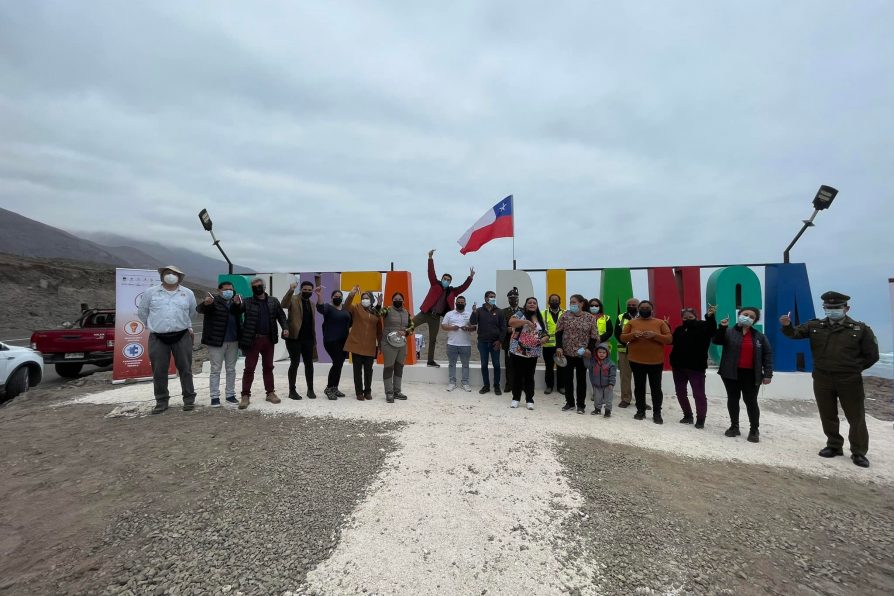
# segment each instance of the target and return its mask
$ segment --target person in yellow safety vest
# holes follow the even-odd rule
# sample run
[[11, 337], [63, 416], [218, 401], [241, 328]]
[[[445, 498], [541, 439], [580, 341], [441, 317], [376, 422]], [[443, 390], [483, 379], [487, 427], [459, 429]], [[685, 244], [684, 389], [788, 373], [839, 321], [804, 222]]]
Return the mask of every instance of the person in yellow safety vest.
[[[618, 314], [618, 323], [615, 327], [614, 331], [614, 335], [617, 341], [618, 364], [621, 392], [619, 407], [624, 408], [629, 407], [633, 399], [631, 383], [632, 379], [632, 370], [629, 363], [626, 344], [620, 340], [620, 335], [626, 323], [638, 315], [638, 311], [639, 299], [634, 297], [627, 300], [626, 305], [626, 312]], [[646, 409], [650, 410], [652, 406], [646, 405]]]
[[561, 307], [561, 299], [559, 295], [555, 294], [551, 294], [548, 299], [548, 308], [542, 311], [542, 317], [546, 325], [545, 331], [549, 334], [550, 340], [543, 344], [542, 354], [546, 366], [545, 375], [545, 380], [546, 388], [543, 394], [550, 394], [553, 390], [554, 382], [557, 381], [557, 389], [560, 394], [564, 394], [564, 382], [562, 374], [555, 375], [555, 356], [557, 348], [556, 341], [556, 328], [558, 320], [565, 311]]
[[613, 334], [613, 325], [610, 317], [604, 313], [603, 302], [597, 298], [591, 298], [589, 301], [589, 312], [597, 318], [597, 328], [600, 336], [599, 343], [605, 343], [609, 341]]

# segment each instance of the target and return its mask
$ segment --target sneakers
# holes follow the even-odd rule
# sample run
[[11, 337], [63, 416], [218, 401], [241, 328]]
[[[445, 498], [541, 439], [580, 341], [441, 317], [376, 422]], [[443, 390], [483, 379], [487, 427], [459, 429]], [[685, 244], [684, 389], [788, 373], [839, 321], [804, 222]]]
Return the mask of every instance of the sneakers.
[[494, 389], [494, 394], [498, 396], [502, 395], [502, 392], [499, 386], [495, 386]]
[[336, 386], [334, 389], [333, 387], [334, 393], [334, 395], [338, 398], [342, 398], [346, 396], [343, 392], [341, 392]]
[[687, 414], [689, 415], [684, 415], [684, 416], [679, 422], [682, 424], [693, 424], [694, 420], [692, 414]]
[[485, 385], [479, 390], [479, 394], [485, 394], [489, 393], [490, 389], [490, 387], [489, 385]]
[[622, 401], [618, 404], [618, 407], [622, 408], [626, 408], [630, 406], [630, 402], [626, 402]]
[[337, 395], [335, 390], [336, 389], [331, 387], [327, 387], [324, 391], [325, 396], [330, 400], [337, 400]]
[[853, 454], [851, 458], [854, 464], [860, 467], [865, 468], [870, 467], [870, 463], [868, 459], [865, 455]]
[[578, 408], [576, 411], [577, 414], [585, 414], [585, 408]]
[[747, 439], [748, 442], [757, 443], [759, 442], [759, 430], [756, 428], [752, 428], [749, 432]]
[[399, 391], [394, 393], [394, 398], [398, 400], [407, 400], [408, 396]]
[[428, 367], [440, 368], [440, 364], [434, 361], [428, 361], [427, 364]]
[[838, 449], [827, 446], [820, 450], [818, 454], [820, 457], [829, 458], [840, 456], [844, 456], [843, 451], [840, 447]]
[[367, 400], [372, 400], [372, 398], [371, 391], [367, 391], [365, 392], [364, 393], [364, 399]]
[[463, 384], [462, 387], [463, 390], [467, 392], [471, 392], [472, 390], [472, 388], [467, 384]]
[[663, 418], [660, 413], [655, 413], [653, 416], [653, 422], [656, 424], [663, 424]]
[[694, 428], [699, 429], [704, 429], [704, 422], [705, 422], [703, 418], [698, 418], [695, 423]]
[[292, 400], [299, 400], [303, 399], [303, 395], [302, 397], [294, 388], [289, 390], [288, 398]]
[[213, 398], [210, 403], [211, 407], [216, 408], [222, 407], [221, 406], [221, 402], [219, 398]]
[[233, 405], [237, 405], [239, 404], [239, 400], [234, 396], [227, 396], [225, 400], [227, 404]]
[[600, 415], [601, 413], [601, 409], [600, 407], [596, 407], [591, 413], [591, 415]]
[[645, 416], [645, 412], [643, 410], [642, 412], [638, 411], [634, 416], [634, 419], [637, 420], [644, 420]]
[[150, 413], [155, 414], [160, 414], [164, 412], [168, 409], [168, 407], [167, 403], [157, 402], [155, 406]]
[[451, 392], [455, 390], [456, 389], [456, 385], [455, 383], [451, 383], [447, 385], [446, 391]]
[[310, 388], [307, 391], [307, 397], [310, 399], [316, 399], [317, 396], [316, 395], [314, 391]]
[[723, 434], [727, 437], [736, 437], [741, 435], [741, 433], [738, 426], [737, 425], [733, 425]]
[[241, 398], [240, 403], [239, 401], [238, 409], [243, 410], [247, 408], [249, 406], [250, 402], [250, 397], [247, 395], [242, 395]]
[[517, 408], [519, 404], [519, 401], [517, 400], [512, 400], [510, 406], [512, 408]]
[[604, 417], [607, 418], [611, 417], [611, 410], [607, 409], [604, 414]]
[[277, 404], [281, 403], [281, 401], [275, 393], [276, 392], [271, 392], [266, 394], [266, 401], [271, 402], [269, 403]]
[[356, 399], [360, 401], [364, 401], [365, 399], [364, 393], [362, 392], [358, 392], [356, 395]]
[[575, 408], [575, 405], [566, 403], [562, 408], [562, 411], [567, 411], [571, 410]]
[[181, 409], [185, 412], [193, 411], [195, 407], [194, 403], [184, 403]]
[[534, 410], [534, 404], [529, 402], [526, 405], [527, 409], [530, 410]]

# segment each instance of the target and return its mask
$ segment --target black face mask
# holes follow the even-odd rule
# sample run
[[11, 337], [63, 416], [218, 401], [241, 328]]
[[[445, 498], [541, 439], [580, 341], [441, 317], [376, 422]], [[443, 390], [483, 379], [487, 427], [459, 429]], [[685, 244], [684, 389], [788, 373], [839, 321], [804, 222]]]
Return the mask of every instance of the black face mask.
[[641, 309], [637, 312], [639, 312], [639, 316], [642, 318], [647, 318], [651, 317], [652, 313], [652, 309]]
[[404, 303], [403, 300], [394, 300], [393, 302], [393, 306], [397, 309], [401, 309], [402, 308]]
[[337, 296], [333, 298], [332, 299], [332, 304], [336, 306], [338, 306], [342, 304], [343, 299], [341, 296]]
[[466, 305], [464, 304], [466, 303], [459, 304], [461, 303], [457, 303], [455, 306], [456, 310], [460, 312], [464, 311]]
[[550, 302], [550, 307], [553, 309], [558, 309], [559, 307], [559, 302]]
[[685, 319], [684, 321], [683, 319], [683, 324], [686, 326], [691, 326], [696, 323], [696, 319]]
[[638, 311], [637, 312], [637, 307], [633, 307], [629, 306], [627, 308], [627, 313], [632, 316], [636, 316]]
[[252, 286], [252, 291], [253, 295], [258, 296], [262, 296], [265, 292], [264, 286]]
[[301, 291], [301, 294], [302, 298], [307, 299], [308, 299], [311, 297], [312, 293], [312, 291]]

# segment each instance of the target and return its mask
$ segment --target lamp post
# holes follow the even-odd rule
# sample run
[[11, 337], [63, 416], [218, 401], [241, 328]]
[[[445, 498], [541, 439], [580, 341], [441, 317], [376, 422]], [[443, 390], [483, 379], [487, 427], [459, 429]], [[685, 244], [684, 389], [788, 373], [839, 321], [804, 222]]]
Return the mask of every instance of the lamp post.
[[810, 218], [803, 221], [803, 226], [791, 242], [784, 251], [784, 263], [789, 263], [790, 259], [789, 255], [790, 251], [806, 230], [815, 225], [813, 221], [819, 212], [829, 208], [838, 193], [838, 189], [822, 184], [813, 200], [814, 211]]
[[220, 246], [220, 241], [215, 236], [212, 230], [213, 225], [209, 214], [208, 213], [207, 209], [202, 209], [198, 215], [204, 229], [210, 233], [213, 240], [213, 245], [217, 247], [228, 264], [228, 273], [232, 275], [233, 273], [233, 264]]

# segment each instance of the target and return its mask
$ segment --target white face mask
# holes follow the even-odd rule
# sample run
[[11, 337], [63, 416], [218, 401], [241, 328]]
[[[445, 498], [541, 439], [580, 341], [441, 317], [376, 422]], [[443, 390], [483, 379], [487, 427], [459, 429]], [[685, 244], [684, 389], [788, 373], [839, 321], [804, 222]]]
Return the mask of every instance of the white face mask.
[[171, 285], [175, 285], [179, 283], [179, 278], [176, 274], [170, 273], [165, 275], [163, 279], [166, 284]]
[[371, 302], [369, 299], [362, 299], [361, 302], [362, 307], [367, 308], [370, 306]]

